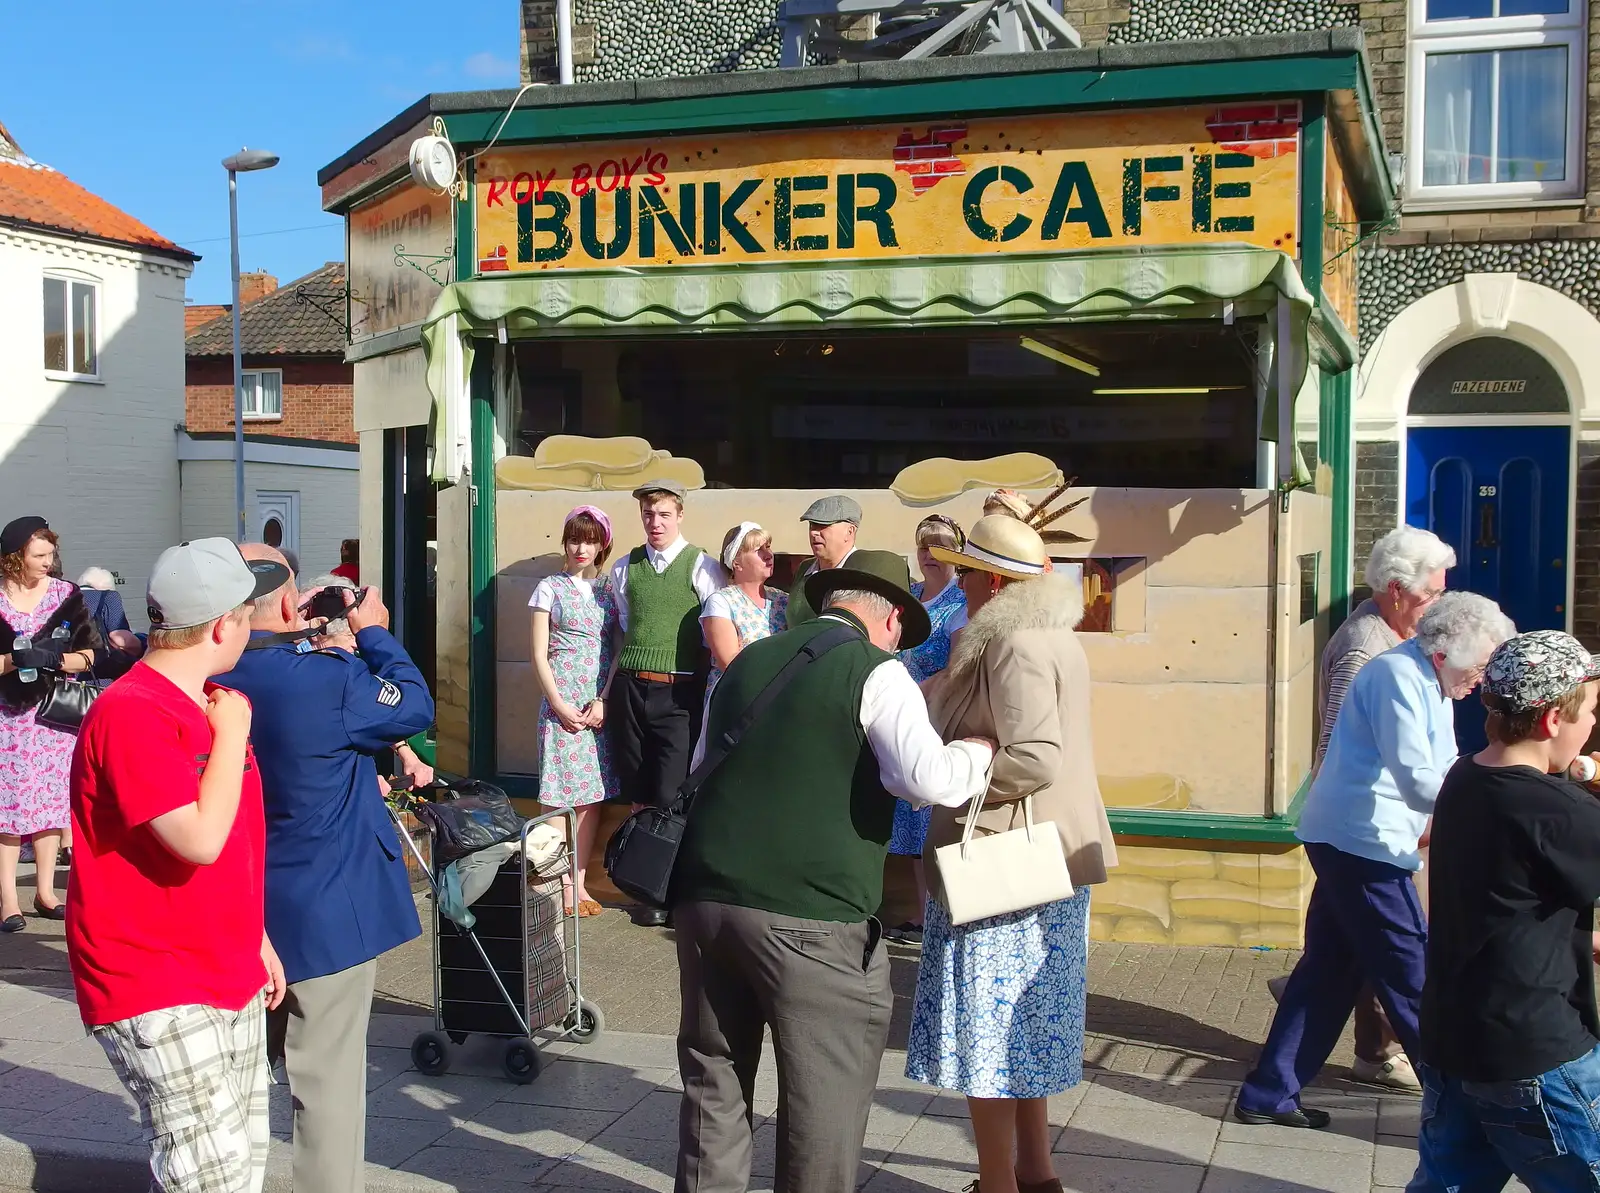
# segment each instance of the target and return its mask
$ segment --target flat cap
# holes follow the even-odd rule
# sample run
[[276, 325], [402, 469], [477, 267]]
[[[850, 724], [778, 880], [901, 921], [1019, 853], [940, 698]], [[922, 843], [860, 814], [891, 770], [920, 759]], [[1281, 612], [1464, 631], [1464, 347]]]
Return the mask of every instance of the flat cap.
[[863, 513], [859, 504], [853, 499], [844, 495], [834, 495], [821, 498], [813, 502], [801, 516], [801, 521], [824, 526], [844, 522], [859, 526], [863, 518]]
[[681, 502], [685, 501], [687, 496], [687, 489], [680, 483], [669, 478], [647, 482], [635, 488], [632, 492], [633, 499], [639, 500], [654, 494], [666, 494], [674, 496]]

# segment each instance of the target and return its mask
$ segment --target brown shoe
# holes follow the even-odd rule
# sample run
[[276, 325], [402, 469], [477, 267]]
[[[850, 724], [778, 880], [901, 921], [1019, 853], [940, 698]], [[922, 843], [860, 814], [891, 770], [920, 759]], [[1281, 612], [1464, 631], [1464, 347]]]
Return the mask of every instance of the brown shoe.
[[1059, 1178], [1053, 1177], [1047, 1181], [1032, 1183], [1027, 1183], [1018, 1178], [1017, 1183], [1019, 1193], [1065, 1193]]

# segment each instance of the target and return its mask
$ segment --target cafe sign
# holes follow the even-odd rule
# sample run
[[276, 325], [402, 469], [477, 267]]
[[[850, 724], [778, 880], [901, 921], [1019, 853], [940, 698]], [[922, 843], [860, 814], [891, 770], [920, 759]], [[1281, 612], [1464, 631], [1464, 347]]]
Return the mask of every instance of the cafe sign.
[[532, 146], [490, 151], [478, 160], [474, 191], [477, 271], [482, 275], [547, 270], [1054, 252], [1100, 247], [1243, 242], [1297, 254], [1299, 105], [1288, 101], [1222, 107], [1212, 106], [661, 138], [645, 141]]

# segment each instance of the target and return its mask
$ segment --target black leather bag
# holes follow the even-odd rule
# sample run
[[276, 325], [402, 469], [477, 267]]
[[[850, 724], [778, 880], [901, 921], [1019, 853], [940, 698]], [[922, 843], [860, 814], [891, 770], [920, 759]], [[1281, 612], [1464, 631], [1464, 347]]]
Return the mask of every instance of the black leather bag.
[[35, 717], [37, 723], [64, 733], [77, 734], [90, 706], [100, 693], [100, 687], [92, 680], [57, 674], [51, 679], [49, 691], [39, 705]]
[[433, 835], [435, 865], [443, 865], [494, 845], [520, 838], [525, 820], [511, 805], [505, 792], [496, 786], [476, 780], [467, 779], [425, 790], [410, 808], [419, 819], [428, 826]]
[[648, 906], [665, 907], [668, 903], [673, 872], [687, 826], [689, 812], [696, 793], [732, 751], [750, 727], [802, 669], [837, 646], [860, 637], [859, 631], [842, 624], [819, 633], [765, 686], [733, 726], [719, 739], [708, 743], [704, 759], [683, 783], [673, 803], [666, 808], [644, 808], [625, 819], [608, 842], [603, 863], [616, 888]]

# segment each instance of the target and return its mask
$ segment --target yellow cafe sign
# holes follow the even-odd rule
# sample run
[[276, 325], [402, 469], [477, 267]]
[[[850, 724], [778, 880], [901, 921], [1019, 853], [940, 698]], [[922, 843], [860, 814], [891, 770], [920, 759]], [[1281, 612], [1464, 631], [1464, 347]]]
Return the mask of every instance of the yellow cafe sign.
[[700, 135], [643, 141], [531, 146], [492, 151], [479, 159], [474, 193], [477, 271], [482, 274], [621, 266], [668, 266], [790, 260], [867, 259], [1064, 251], [1109, 246], [1244, 242], [1297, 254], [1299, 103], [1284, 101], [1066, 115], [1039, 115], [938, 123]]

